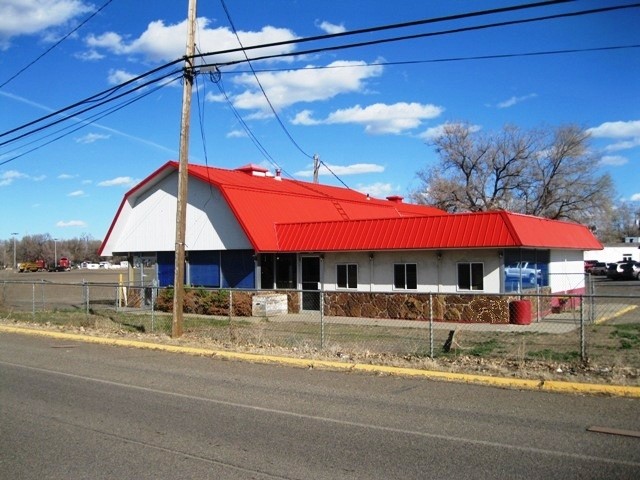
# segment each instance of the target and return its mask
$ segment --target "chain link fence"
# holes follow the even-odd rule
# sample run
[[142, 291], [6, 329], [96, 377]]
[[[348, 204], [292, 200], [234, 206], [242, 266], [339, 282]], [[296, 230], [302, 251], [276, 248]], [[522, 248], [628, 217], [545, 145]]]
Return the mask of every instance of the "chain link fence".
[[[589, 288], [587, 294], [547, 294], [535, 291], [506, 295], [475, 295], [424, 293], [411, 295], [404, 293], [343, 293], [288, 290], [280, 292], [186, 288], [184, 305], [184, 330], [187, 335], [214, 341], [223, 346], [261, 348], [276, 347], [298, 352], [321, 352], [342, 358], [382, 358], [387, 357], [447, 359], [462, 357], [503, 362], [541, 361], [555, 363], [599, 365], [604, 368], [640, 369], [640, 300], [638, 296], [596, 294]], [[3, 319], [107, 328], [145, 333], [171, 334], [173, 290], [151, 286], [126, 286], [108, 283], [71, 283], [4, 281], [1, 286], [0, 308]]]

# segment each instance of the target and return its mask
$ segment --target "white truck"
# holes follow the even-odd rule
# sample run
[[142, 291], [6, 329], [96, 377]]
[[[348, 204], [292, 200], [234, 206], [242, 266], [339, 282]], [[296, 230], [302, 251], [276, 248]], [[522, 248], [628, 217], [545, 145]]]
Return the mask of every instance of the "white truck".
[[505, 266], [505, 277], [507, 281], [516, 281], [524, 283], [528, 283], [535, 286], [541, 279], [542, 274], [540, 269], [536, 268], [534, 264], [524, 261]]

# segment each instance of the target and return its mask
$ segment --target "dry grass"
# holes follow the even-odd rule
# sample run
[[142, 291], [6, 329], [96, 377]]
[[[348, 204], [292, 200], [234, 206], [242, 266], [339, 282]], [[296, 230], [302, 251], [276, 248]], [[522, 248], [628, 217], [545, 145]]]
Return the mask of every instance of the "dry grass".
[[60, 311], [37, 314], [4, 310], [0, 314], [0, 321], [35, 328], [53, 329], [106, 337], [131, 338], [146, 341], [252, 353], [422, 369], [544, 380], [564, 380], [625, 385], [640, 385], [640, 323], [592, 326], [586, 331], [588, 362], [583, 362], [580, 357], [580, 339], [578, 333], [556, 334], [457, 331], [449, 352], [442, 351], [448, 332], [436, 329], [433, 341], [434, 358], [430, 358], [430, 341], [425, 332], [416, 329], [332, 324], [321, 333], [317, 324], [298, 322], [271, 322], [267, 319], [255, 321], [205, 317], [190, 317], [185, 320], [185, 335], [179, 339], [170, 338], [171, 316], [157, 315], [152, 323], [148, 315], [93, 311], [88, 314], [77, 311]]

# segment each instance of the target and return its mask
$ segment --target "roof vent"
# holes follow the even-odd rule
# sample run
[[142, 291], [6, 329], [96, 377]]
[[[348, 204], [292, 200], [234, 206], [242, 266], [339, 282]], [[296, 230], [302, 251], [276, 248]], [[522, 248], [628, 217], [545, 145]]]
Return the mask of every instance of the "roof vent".
[[404, 197], [397, 195], [393, 195], [391, 196], [387, 196], [386, 199], [394, 203], [402, 203]]
[[281, 170], [279, 167], [275, 172], [275, 180], [282, 180], [281, 174]]
[[243, 166], [236, 169], [236, 170], [253, 176], [257, 176], [264, 177], [268, 176], [268, 169], [265, 168], [258, 165], [252, 164], [248, 164]]

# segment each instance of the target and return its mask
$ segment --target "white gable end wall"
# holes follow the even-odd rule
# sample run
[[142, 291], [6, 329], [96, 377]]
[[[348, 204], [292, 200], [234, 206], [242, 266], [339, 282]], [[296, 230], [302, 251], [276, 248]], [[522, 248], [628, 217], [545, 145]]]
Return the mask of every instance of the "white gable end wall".
[[[114, 253], [171, 251], [175, 250], [175, 224], [178, 172], [173, 172], [150, 189], [128, 199], [119, 215], [109, 238], [115, 239], [112, 244], [110, 239], [106, 245], [104, 254], [108, 255]], [[252, 246], [217, 188], [208, 185], [196, 179], [190, 178], [188, 189], [186, 243], [186, 251], [205, 250], [251, 249]]]

